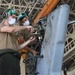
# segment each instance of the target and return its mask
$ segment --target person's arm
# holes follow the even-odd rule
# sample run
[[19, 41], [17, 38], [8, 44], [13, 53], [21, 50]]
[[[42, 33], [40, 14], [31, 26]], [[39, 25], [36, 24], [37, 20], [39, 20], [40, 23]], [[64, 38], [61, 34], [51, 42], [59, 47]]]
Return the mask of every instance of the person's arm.
[[30, 43], [30, 40], [27, 41], [20, 45], [18, 47], [19, 50], [22, 49]]
[[30, 39], [22, 44], [18, 46], [18, 48], [19, 50], [24, 48], [26, 46], [31, 42], [36, 39], [34, 38], [36, 37], [30, 37]]
[[21, 30], [26, 29], [26, 28], [29, 29], [33, 30], [32, 26], [3, 26], [3, 28], [2, 26], [0, 31], [3, 32], [7, 32], [12, 33], [13, 32], [17, 32]]

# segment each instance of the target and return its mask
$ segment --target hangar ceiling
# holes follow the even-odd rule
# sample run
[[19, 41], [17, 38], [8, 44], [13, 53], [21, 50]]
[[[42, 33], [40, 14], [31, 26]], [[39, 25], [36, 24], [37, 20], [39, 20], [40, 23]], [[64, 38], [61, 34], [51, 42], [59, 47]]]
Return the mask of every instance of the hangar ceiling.
[[[46, 2], [46, 0], [0, 0], [0, 17], [2, 14], [2, 12], [8, 8], [14, 8], [18, 13], [23, 12], [25, 12], [29, 15], [31, 15], [31, 17], [35, 17], [37, 15], [37, 11], [38, 13], [42, 8]], [[34, 14], [34, 15], [33, 16], [33, 14]]]
[[[13, 9], [17, 10], [18, 13], [22, 12], [26, 12], [31, 18], [32, 16], [32, 19], [34, 19], [43, 7], [47, 1], [48, 0], [0, 0], [0, 17], [1, 19], [2, 12], [8, 8], [15, 8]], [[75, 8], [74, 10], [75, 4], [75, 0], [60, 0], [59, 4], [56, 6], [62, 5], [60, 4], [65, 4], [65, 3], [69, 4], [71, 9], [70, 14], [70, 20], [73, 20], [75, 17]]]

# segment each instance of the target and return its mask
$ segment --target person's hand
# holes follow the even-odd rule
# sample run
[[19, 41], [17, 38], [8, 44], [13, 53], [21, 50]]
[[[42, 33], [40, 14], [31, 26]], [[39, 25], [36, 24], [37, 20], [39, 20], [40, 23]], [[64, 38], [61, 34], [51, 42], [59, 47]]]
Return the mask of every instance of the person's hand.
[[32, 32], [34, 31], [34, 28], [31, 26], [26, 26], [26, 28]]
[[38, 53], [39, 55], [39, 52], [32, 50], [32, 53], [35, 57]]
[[31, 37], [30, 37], [29, 41], [31, 42], [35, 40], [35, 37], [33, 36]]

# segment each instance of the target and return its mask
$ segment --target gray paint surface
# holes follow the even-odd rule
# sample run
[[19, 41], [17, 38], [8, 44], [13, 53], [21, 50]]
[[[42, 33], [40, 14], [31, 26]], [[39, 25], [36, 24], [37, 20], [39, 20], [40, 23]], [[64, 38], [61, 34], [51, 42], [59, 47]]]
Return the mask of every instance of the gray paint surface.
[[62, 5], [59, 7], [50, 14], [48, 16], [46, 30], [44, 39], [41, 50], [41, 54], [43, 54], [44, 58], [43, 59], [39, 58], [38, 59], [36, 72], [40, 72], [39, 73], [38, 75], [61, 75], [61, 69], [63, 56], [64, 50], [65, 41], [67, 26], [68, 20], [70, 7], [67, 5]]

